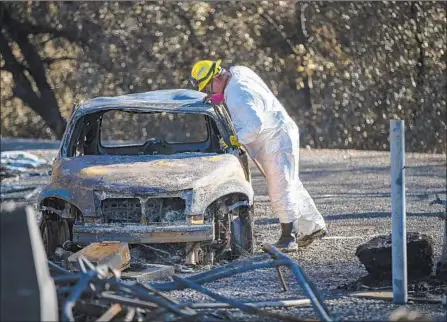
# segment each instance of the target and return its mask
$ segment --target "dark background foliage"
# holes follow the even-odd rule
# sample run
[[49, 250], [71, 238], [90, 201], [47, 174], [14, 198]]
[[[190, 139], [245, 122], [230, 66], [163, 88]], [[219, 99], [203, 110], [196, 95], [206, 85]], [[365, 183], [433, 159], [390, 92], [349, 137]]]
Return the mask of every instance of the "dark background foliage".
[[[383, 150], [388, 148], [389, 119], [403, 119], [406, 123], [406, 146], [408, 151], [446, 153], [446, 2], [298, 2], [288, 1], [140, 2], [69, 2], [0, 2], [1, 32], [0, 36], [1, 72], [1, 135], [40, 138], [59, 138], [63, 133], [72, 104], [94, 96], [115, 95], [160, 89], [188, 87], [186, 78], [193, 63], [200, 59], [223, 59], [224, 65], [237, 64], [249, 66], [260, 74], [284, 105], [301, 129], [301, 145], [316, 148], [346, 148]], [[117, 127], [127, 126], [118, 122]]]

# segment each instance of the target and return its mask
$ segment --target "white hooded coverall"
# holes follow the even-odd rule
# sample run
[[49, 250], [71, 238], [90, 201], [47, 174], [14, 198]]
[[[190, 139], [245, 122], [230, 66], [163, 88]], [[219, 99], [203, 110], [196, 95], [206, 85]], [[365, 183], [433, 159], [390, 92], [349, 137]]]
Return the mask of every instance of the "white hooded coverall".
[[259, 76], [249, 68], [241, 66], [234, 66], [229, 69], [231, 77], [224, 91], [225, 102], [230, 114], [235, 128], [238, 141], [245, 146], [251, 158], [255, 159], [261, 166], [265, 173], [268, 186], [268, 193], [273, 208], [282, 223], [289, 223], [298, 219], [299, 234], [308, 235], [326, 226], [323, 218], [317, 209], [313, 200], [299, 178], [299, 136], [298, 127], [275, 96]]

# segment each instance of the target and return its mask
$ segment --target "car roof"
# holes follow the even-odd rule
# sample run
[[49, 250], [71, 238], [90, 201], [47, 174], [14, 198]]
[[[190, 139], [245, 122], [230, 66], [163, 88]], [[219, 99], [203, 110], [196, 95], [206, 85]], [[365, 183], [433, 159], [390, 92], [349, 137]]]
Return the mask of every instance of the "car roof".
[[75, 112], [76, 116], [97, 112], [102, 110], [115, 109], [124, 109], [144, 111], [155, 111], [178, 112], [215, 114], [212, 105], [202, 103], [206, 94], [194, 90], [184, 89], [170, 89], [168, 90], [158, 90], [146, 92], [107, 97], [99, 97], [88, 100], [79, 105]]

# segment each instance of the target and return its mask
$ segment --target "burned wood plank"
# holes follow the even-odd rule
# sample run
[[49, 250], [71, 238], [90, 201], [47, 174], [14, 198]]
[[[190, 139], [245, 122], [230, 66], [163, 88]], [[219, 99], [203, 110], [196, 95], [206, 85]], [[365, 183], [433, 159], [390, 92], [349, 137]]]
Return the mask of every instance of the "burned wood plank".
[[117, 270], [122, 271], [126, 269], [130, 266], [130, 254], [129, 247], [127, 243], [118, 242], [114, 241], [106, 241], [108, 242], [93, 243], [82, 249], [76, 253], [70, 256], [68, 259], [71, 264], [75, 265], [81, 255], [86, 258], [95, 265], [99, 266], [101, 265], [105, 265]]
[[103, 315], [96, 320], [98, 322], [107, 322], [114, 318], [116, 315], [120, 313], [122, 309], [120, 304], [113, 304]]

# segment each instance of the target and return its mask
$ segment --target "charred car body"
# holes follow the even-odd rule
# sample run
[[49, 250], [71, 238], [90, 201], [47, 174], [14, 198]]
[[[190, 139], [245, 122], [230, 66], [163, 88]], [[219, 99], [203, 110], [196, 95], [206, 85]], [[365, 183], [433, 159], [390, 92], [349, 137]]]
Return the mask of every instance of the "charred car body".
[[[123, 241], [131, 244], [186, 243], [187, 263], [211, 262], [215, 253], [229, 248], [236, 256], [243, 252], [252, 252], [254, 240], [253, 233], [253, 193], [247, 155], [242, 148], [232, 147], [230, 138], [234, 133], [230, 119], [224, 107], [203, 103], [204, 94], [190, 90], [162, 90], [112, 97], [101, 97], [90, 100], [77, 107], [72, 113], [56, 159], [54, 163], [50, 182], [41, 192], [37, 203], [42, 215], [40, 227], [47, 253], [51, 256], [56, 248], [69, 239], [82, 246], [98, 241]], [[230, 148], [224, 149], [219, 141], [223, 139]]]

